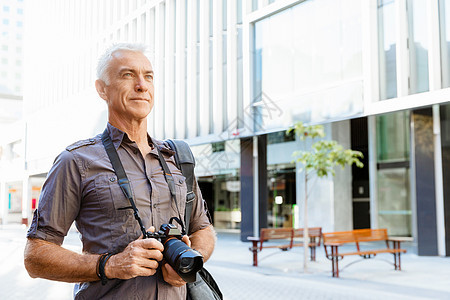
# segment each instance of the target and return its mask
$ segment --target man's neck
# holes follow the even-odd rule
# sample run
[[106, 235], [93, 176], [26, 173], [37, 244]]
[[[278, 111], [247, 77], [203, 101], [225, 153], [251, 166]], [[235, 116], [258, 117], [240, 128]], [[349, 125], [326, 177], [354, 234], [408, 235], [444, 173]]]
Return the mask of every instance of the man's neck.
[[146, 118], [138, 121], [134, 120], [131, 121], [122, 119], [116, 119], [112, 121], [110, 117], [109, 123], [118, 129], [126, 133], [129, 139], [135, 142], [138, 146], [141, 152], [145, 156], [149, 151], [150, 153], [151, 148], [149, 145], [147, 137], [147, 122]]

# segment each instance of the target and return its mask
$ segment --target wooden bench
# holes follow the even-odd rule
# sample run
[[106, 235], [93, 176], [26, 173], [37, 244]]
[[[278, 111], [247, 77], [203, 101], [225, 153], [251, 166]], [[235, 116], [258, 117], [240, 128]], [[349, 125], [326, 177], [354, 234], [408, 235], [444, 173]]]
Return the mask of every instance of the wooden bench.
[[[277, 248], [286, 251], [295, 247], [304, 246], [303, 241], [299, 241], [303, 236], [303, 229], [283, 228], [263, 228], [261, 230], [260, 237], [248, 237], [247, 239], [252, 242], [252, 247], [248, 248], [253, 254], [253, 266], [258, 266], [258, 252], [259, 252], [266, 248]], [[308, 228], [308, 235], [310, 240], [308, 244], [311, 254], [311, 261], [315, 261], [316, 247], [320, 245], [322, 235], [322, 231], [321, 227]], [[275, 242], [273, 241], [278, 240], [274, 243], [270, 243], [269, 241]]]
[[[400, 257], [401, 253], [406, 253], [406, 250], [400, 248], [400, 243], [406, 239], [402, 238], [388, 238], [387, 229], [356, 229], [358, 230], [337, 232], [323, 233], [323, 243], [325, 250], [326, 257], [332, 261], [332, 277], [339, 277], [339, 271], [338, 262], [346, 256], [354, 255], [358, 255], [365, 259], [372, 258], [381, 253], [391, 253], [394, 257], [394, 264], [395, 270], [401, 270], [401, 264]], [[348, 243], [354, 243], [356, 246], [356, 251], [340, 253], [338, 247]], [[368, 246], [361, 247], [360, 243], [371, 242], [375, 242], [377, 241], [385, 241], [387, 247], [385, 248], [374, 247], [374, 243], [369, 243], [369, 249], [362, 249]], [[389, 242], [392, 242], [392, 248], [390, 247]]]

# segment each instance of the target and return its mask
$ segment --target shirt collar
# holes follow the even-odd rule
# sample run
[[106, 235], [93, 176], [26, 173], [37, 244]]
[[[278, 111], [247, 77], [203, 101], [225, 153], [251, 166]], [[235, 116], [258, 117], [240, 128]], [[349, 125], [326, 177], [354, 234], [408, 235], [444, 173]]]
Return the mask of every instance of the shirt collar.
[[[115, 148], [117, 150], [121, 144], [122, 143], [132, 143], [127, 134], [119, 129], [115, 127], [108, 122], [107, 124], [107, 128], [112, 141]], [[169, 156], [169, 157], [175, 154], [175, 152], [170, 148], [166, 142], [162, 141], [152, 138], [147, 134], [147, 138], [150, 145], [151, 145], [152, 141], [158, 148], [161, 152]], [[152, 146], [152, 149], [150, 153], [154, 154], [154, 155], [158, 156], [158, 153], [156, 148]]]

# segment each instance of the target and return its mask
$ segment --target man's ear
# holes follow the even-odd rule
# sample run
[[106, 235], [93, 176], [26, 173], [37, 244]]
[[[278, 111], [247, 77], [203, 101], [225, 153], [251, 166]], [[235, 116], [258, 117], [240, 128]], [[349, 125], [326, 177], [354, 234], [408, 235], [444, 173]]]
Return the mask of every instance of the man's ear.
[[100, 97], [106, 101], [107, 100], [106, 89], [106, 85], [104, 81], [100, 79], [97, 79], [95, 82], [95, 86], [98, 93]]

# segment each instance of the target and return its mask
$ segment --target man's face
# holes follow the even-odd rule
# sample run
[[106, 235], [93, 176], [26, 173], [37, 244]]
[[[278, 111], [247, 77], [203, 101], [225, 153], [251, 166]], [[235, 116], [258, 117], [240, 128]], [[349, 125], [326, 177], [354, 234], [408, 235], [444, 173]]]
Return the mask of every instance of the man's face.
[[153, 75], [153, 71], [152, 66], [148, 59], [141, 53], [127, 50], [121, 50], [114, 53], [108, 69], [109, 85], [98, 79], [96, 85], [99, 95], [108, 103], [109, 117], [110, 121], [120, 120], [133, 121], [138, 121], [146, 118], [153, 108], [154, 102], [153, 98], [154, 94]]

